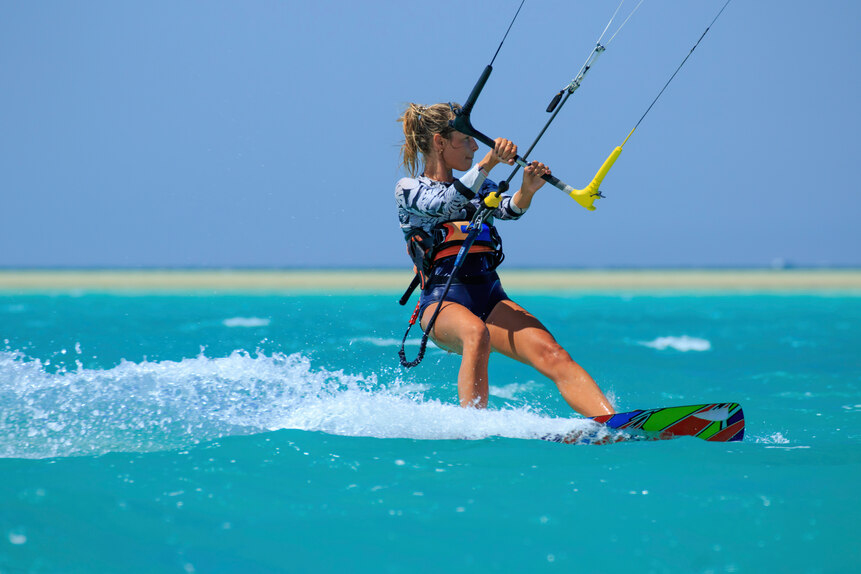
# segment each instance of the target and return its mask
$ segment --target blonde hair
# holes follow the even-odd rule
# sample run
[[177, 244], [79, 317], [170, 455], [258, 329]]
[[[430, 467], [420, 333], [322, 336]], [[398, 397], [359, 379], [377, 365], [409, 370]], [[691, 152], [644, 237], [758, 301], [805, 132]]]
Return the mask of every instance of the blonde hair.
[[402, 122], [405, 139], [401, 147], [402, 164], [410, 175], [415, 177], [419, 171], [420, 164], [419, 153], [426, 158], [432, 151], [433, 136], [437, 133], [447, 138], [455, 130], [449, 125], [449, 121], [455, 119], [455, 111], [460, 109], [460, 105], [452, 103], [440, 103], [425, 107], [411, 102], [397, 121]]

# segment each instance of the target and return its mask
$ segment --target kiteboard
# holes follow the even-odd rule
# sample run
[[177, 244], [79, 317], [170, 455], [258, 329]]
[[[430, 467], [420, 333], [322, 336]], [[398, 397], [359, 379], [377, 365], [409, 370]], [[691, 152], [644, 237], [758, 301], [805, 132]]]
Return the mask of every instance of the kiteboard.
[[739, 403], [712, 403], [695, 405], [660, 408], [597, 416], [588, 419], [598, 424], [585, 428], [578, 428], [568, 433], [543, 436], [544, 440], [569, 444], [607, 444], [628, 441], [648, 441], [674, 439], [684, 436], [691, 436], [714, 442], [734, 442], [743, 440], [745, 425], [743, 410]]

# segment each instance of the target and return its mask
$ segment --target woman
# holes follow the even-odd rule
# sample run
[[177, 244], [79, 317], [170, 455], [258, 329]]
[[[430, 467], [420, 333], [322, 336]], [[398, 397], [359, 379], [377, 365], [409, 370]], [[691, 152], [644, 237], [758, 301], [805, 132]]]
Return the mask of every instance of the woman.
[[[576, 363], [537, 319], [507, 296], [494, 269], [501, 261], [501, 248], [491, 218], [487, 219], [489, 227], [480, 234], [446, 296], [430, 336], [439, 347], [463, 355], [458, 376], [458, 393], [461, 406], [485, 408], [488, 400], [488, 360], [492, 350], [532, 366], [555, 383], [568, 404], [579, 413], [588, 416], [614, 413], [612, 406], [588, 373]], [[423, 330], [439, 304], [444, 284], [451, 274], [458, 238], [462, 240], [465, 228], [484, 196], [497, 189], [486, 175], [500, 163], [512, 164], [518, 148], [510, 141], [499, 137], [494, 148], [477, 164], [471, 165], [478, 146], [474, 139], [449, 127], [457, 105], [442, 103], [426, 107], [411, 103], [398, 121], [402, 122], [405, 140], [401, 150], [404, 166], [412, 177], [402, 178], [395, 187], [400, 224], [414, 256], [423, 251], [413, 245], [432, 237], [435, 242], [431, 266], [427, 257], [416, 263], [419, 270], [425, 265], [419, 310]], [[522, 186], [512, 197], [505, 197], [491, 215], [497, 219], [518, 219], [529, 207], [534, 195], [544, 183], [542, 175], [551, 171], [543, 164], [534, 160], [524, 171]], [[454, 170], [466, 172], [457, 179], [453, 174]], [[424, 170], [418, 175], [420, 160]]]

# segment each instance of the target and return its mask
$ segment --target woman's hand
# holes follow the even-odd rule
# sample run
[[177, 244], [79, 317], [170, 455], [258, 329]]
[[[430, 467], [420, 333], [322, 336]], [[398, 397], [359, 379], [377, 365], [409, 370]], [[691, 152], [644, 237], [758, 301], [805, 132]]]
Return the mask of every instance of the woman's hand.
[[484, 159], [479, 164], [480, 168], [487, 172], [500, 163], [505, 163], [509, 165], [514, 165], [514, 159], [517, 155], [517, 146], [512, 142], [504, 138], [496, 138], [494, 149], [488, 152]]
[[541, 187], [545, 184], [545, 180], [541, 177], [546, 174], [551, 174], [551, 170], [544, 164], [537, 161], [533, 161], [524, 170], [523, 181], [521, 189], [524, 193], [533, 194]]
[[543, 175], [552, 173], [546, 165], [537, 161], [533, 161], [524, 169], [523, 180], [521, 189], [516, 192], [513, 198], [513, 203], [520, 209], [525, 210], [529, 208], [533, 197], [535, 193], [545, 182], [542, 178]]

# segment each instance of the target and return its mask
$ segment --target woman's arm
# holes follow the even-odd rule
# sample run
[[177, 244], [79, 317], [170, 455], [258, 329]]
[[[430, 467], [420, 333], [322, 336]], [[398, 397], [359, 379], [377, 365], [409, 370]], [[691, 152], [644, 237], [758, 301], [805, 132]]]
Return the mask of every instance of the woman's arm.
[[418, 216], [436, 218], [443, 218], [462, 209], [469, 202], [469, 198], [459, 191], [458, 187], [451, 185], [435, 184], [429, 185], [419, 179], [411, 178], [403, 178], [396, 184], [395, 197], [399, 208], [407, 212]]

